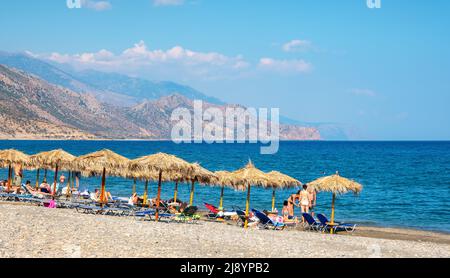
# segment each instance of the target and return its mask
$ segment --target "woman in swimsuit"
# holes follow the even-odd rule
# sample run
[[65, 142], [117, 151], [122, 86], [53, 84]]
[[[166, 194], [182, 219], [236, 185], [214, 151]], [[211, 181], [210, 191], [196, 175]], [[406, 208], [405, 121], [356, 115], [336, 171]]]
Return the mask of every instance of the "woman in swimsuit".
[[294, 217], [294, 206], [298, 206], [298, 203], [295, 202], [299, 200], [299, 191], [295, 194], [293, 194], [287, 199], [288, 205], [287, 207], [289, 211], [289, 216]]
[[[311, 202], [311, 198], [309, 193], [307, 190], [308, 186], [307, 185], [303, 185], [303, 190], [299, 193], [300, 205], [302, 214], [305, 213], [309, 213], [309, 210]], [[303, 220], [304, 222], [304, 219]]]

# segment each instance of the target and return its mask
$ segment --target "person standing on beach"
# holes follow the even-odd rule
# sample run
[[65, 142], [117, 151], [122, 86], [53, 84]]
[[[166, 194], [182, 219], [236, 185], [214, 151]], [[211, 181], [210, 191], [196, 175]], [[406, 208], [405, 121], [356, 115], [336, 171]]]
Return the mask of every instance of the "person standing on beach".
[[297, 202], [296, 204], [296, 200], [298, 203], [300, 190], [296, 194], [292, 194], [287, 200], [288, 204], [287, 203], [287, 208], [289, 212], [289, 216], [292, 217], [294, 217], [294, 206], [299, 206]]
[[315, 189], [311, 186], [310, 185], [307, 189], [307, 190], [309, 194], [310, 199], [310, 203], [309, 207], [311, 214], [313, 217], [315, 216], [314, 209], [316, 205], [317, 193]]
[[[309, 210], [311, 202], [311, 198], [310, 194], [307, 190], [308, 186], [307, 185], [303, 185], [303, 189], [299, 194], [301, 211], [302, 215], [304, 213], [309, 213]], [[304, 219], [303, 220], [304, 222]]]

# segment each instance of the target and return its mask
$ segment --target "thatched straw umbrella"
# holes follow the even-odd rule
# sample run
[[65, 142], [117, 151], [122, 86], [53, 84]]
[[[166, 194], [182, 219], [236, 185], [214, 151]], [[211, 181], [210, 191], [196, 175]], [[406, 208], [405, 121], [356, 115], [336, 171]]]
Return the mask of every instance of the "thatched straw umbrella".
[[190, 177], [190, 176], [194, 170], [194, 166], [186, 161], [173, 155], [162, 153], [157, 153], [157, 154], [146, 156], [130, 161], [129, 166], [129, 170], [132, 172], [138, 172], [147, 173], [148, 175], [146, 178], [152, 179], [154, 172], [158, 173], [158, 189], [156, 205], [157, 208], [155, 218], [157, 222], [159, 219], [159, 207], [161, 199], [161, 184], [163, 180], [163, 172], [166, 180], [174, 180], [179, 179], [180, 175], [184, 177]]
[[8, 176], [7, 191], [9, 192], [11, 188], [12, 172], [12, 165], [15, 164], [19, 164], [25, 166], [29, 166], [30, 163], [29, 156], [25, 154], [22, 152], [12, 149], [7, 149], [9, 150], [4, 150], [0, 151], [0, 168], [4, 168], [8, 167]]
[[227, 171], [217, 171], [213, 173], [218, 177], [218, 179], [217, 184], [221, 186], [221, 192], [219, 206], [219, 210], [223, 211], [223, 204], [224, 192], [224, 188], [227, 186], [232, 187], [234, 179], [234, 178], [231, 172]]
[[[37, 169], [36, 189], [38, 187], [39, 179], [39, 169], [43, 168], [44, 169], [54, 169], [55, 171], [54, 182], [53, 186], [52, 195], [54, 195], [56, 191], [56, 187], [58, 172], [60, 170], [69, 170], [72, 165], [73, 161], [76, 157], [69, 153], [61, 149], [49, 151], [47, 152], [43, 152], [30, 156], [31, 165]], [[70, 172], [69, 174], [69, 180], [70, 178]]]
[[270, 179], [269, 187], [272, 187], [273, 190], [272, 195], [272, 211], [276, 210], [275, 209], [275, 193], [276, 189], [290, 188], [300, 186], [302, 183], [296, 179], [284, 174], [277, 171], [272, 171], [268, 173], [267, 174]]
[[270, 183], [270, 179], [268, 175], [262, 171], [256, 168], [250, 160], [249, 163], [245, 167], [234, 172], [232, 172], [233, 180], [233, 187], [238, 190], [247, 190], [246, 211], [246, 219], [244, 225], [246, 229], [248, 226], [248, 221], [250, 205], [250, 194], [252, 185], [256, 186], [267, 187]]
[[101, 188], [100, 203], [102, 204], [106, 203], [105, 186], [106, 175], [115, 176], [126, 177], [128, 174], [128, 165], [129, 159], [126, 158], [109, 150], [103, 150], [81, 156], [73, 160], [71, 169], [74, 171], [79, 171], [85, 176], [93, 176], [102, 175], [102, 181]]
[[312, 187], [317, 192], [325, 191], [324, 192], [332, 192], [332, 205], [331, 220], [330, 224], [334, 225], [335, 204], [336, 194], [344, 194], [349, 192], [353, 192], [357, 195], [362, 189], [362, 185], [354, 181], [340, 176], [337, 171], [336, 174], [329, 176], [320, 178], [312, 182], [308, 183], [308, 187]]

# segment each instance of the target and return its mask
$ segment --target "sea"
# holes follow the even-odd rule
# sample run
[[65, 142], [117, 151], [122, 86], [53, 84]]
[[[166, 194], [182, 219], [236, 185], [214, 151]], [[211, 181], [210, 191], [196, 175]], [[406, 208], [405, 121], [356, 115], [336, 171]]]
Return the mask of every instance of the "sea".
[[[306, 183], [323, 176], [333, 174], [339, 171], [340, 175], [355, 180], [363, 185], [363, 191], [357, 195], [351, 193], [338, 196], [336, 203], [336, 219], [340, 221], [351, 222], [363, 225], [387, 227], [410, 228], [450, 233], [450, 141], [392, 141], [281, 141], [278, 153], [271, 155], [261, 155], [259, 144], [178, 144], [168, 141], [22, 141], [9, 140], [0, 142], [0, 149], [14, 148], [29, 154], [61, 148], [75, 155], [80, 155], [103, 149], [109, 149], [131, 159], [159, 152], [164, 152], [176, 155], [190, 162], [197, 162], [211, 171], [222, 170], [233, 171], [243, 167], [251, 160], [256, 167], [264, 171], [278, 170]], [[196, 185], [194, 203], [203, 210], [205, 202], [219, 205], [220, 187]], [[133, 181], [121, 178], [107, 177], [107, 191], [116, 196], [127, 197], [131, 196]], [[262, 210], [271, 208], [272, 190], [254, 187], [251, 193], [251, 207]], [[230, 209], [234, 207], [245, 208], [246, 192], [236, 191], [225, 188], [224, 207]], [[330, 193], [318, 193], [316, 212], [330, 216], [332, 197]], [[298, 188], [276, 191], [276, 206], [280, 211], [284, 200]], [[92, 191], [100, 186], [100, 178], [81, 178], [81, 188], [87, 188]], [[162, 195], [165, 200], [173, 197], [174, 183], [164, 183], [162, 187]], [[179, 198], [184, 201], [189, 201], [190, 185], [182, 183], [179, 187]], [[24, 171], [24, 181], [29, 180], [34, 184], [36, 176], [35, 171]], [[157, 183], [151, 182], [149, 188], [149, 196], [157, 196]], [[0, 169], [0, 179], [7, 179], [7, 169]], [[138, 181], [138, 192], [143, 195], [144, 182]], [[54, 172], [48, 171], [48, 179], [52, 180]], [[298, 208], [295, 213], [299, 215]]]

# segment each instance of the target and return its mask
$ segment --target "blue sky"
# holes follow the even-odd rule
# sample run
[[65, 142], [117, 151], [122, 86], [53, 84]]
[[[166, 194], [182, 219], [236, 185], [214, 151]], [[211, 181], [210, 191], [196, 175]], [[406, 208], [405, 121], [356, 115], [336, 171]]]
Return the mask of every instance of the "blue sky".
[[383, 0], [381, 9], [368, 9], [365, 0], [294, 0], [290, 1], [198, 0], [116, 0], [104, 1], [82, 0], [82, 9], [68, 9], [65, 0], [32, 1], [26, 0], [0, 1], [0, 51], [28, 51], [37, 57], [70, 64], [79, 69], [90, 68], [120, 72], [156, 80], [171, 80], [181, 82], [225, 101], [259, 107], [279, 107], [282, 114], [301, 121], [342, 123], [357, 127], [361, 139], [428, 139], [450, 139], [450, 81], [449, 77], [450, 67], [450, 2], [445, 0]]

